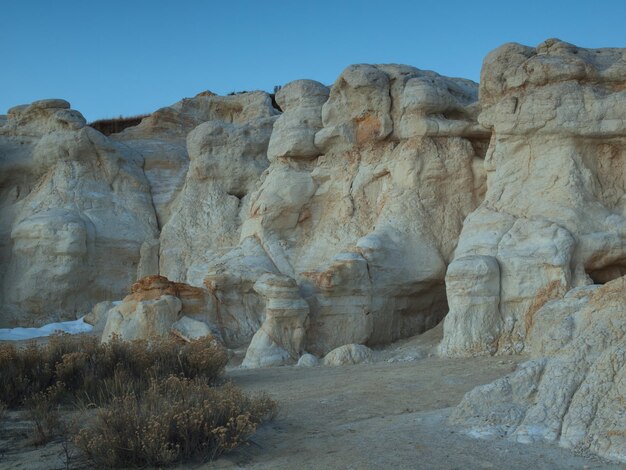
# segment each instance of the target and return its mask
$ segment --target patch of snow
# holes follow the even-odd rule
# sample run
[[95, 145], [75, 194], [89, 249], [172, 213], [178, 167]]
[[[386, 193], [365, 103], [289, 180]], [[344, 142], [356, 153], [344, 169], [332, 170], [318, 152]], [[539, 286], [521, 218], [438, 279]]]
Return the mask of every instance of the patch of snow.
[[490, 440], [496, 438], [504, 438], [509, 434], [511, 430], [509, 426], [505, 425], [499, 426], [483, 426], [470, 428], [463, 431], [466, 435], [476, 439]]
[[37, 328], [27, 328], [21, 327], [0, 329], [0, 340], [10, 340], [14, 341], [19, 340], [24, 340], [49, 336], [58, 332], [63, 332], [71, 334], [75, 334], [93, 331], [93, 326], [84, 322], [83, 317], [79, 318], [81, 319], [71, 321], [51, 323]]

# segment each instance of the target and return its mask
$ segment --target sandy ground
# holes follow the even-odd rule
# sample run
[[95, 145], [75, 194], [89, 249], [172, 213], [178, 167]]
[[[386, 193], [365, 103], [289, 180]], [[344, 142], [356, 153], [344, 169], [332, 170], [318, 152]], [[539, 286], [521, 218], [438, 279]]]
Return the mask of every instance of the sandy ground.
[[[209, 464], [184, 465], [178, 468], [215, 469], [553, 469], [576, 469], [625, 468], [591, 456], [576, 455], [569, 450], [547, 445], [524, 445], [504, 440], [478, 440], [465, 435], [461, 429], [446, 425], [447, 416], [466, 392], [513, 370], [525, 357], [454, 359], [429, 357], [440, 333], [436, 330], [419, 337], [397, 343], [374, 354], [374, 363], [350, 366], [302, 368], [294, 367], [248, 370], [231, 367], [225, 375], [249, 392], [266, 391], [280, 403], [280, 412], [274, 421], [261, 427], [248, 445]], [[11, 412], [0, 428], [0, 469], [66, 469], [63, 447], [59, 441], [37, 448], [24, 444], [28, 426], [19, 413]], [[82, 460], [72, 458], [69, 468], [89, 468]]]

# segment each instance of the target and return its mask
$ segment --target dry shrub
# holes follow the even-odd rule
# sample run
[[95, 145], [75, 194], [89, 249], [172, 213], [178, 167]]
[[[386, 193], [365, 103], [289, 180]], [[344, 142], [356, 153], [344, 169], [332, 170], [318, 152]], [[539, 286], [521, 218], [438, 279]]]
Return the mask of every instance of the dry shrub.
[[250, 398], [230, 383], [220, 387], [212, 387], [201, 381], [171, 376], [162, 382], [153, 381], [143, 395], [129, 394], [117, 397], [108, 405], [99, 410], [93, 423], [78, 433], [73, 442], [97, 465], [103, 467], [136, 466], [160, 466], [193, 459], [210, 460], [244, 442], [264, 419], [271, 417], [275, 412], [276, 404], [265, 396]]
[[139, 115], [127, 117], [122, 117], [107, 119], [103, 119], [92, 122], [87, 125], [99, 131], [105, 135], [109, 135], [120, 132], [127, 128], [139, 125], [143, 119], [150, 114], [142, 114], [144, 115]]
[[58, 402], [58, 398], [63, 392], [63, 384], [59, 383], [45, 391], [36, 393], [24, 400], [25, 407], [27, 408], [27, 418], [34, 422], [34, 426], [31, 440], [34, 445], [40, 445], [48, 442], [54, 438], [60, 430], [61, 424]]
[[89, 408], [100, 407], [92, 421], [85, 429], [75, 431], [74, 442], [99, 466], [163, 465], [195, 458], [211, 459], [245, 441], [262, 420], [274, 414], [276, 404], [267, 397], [249, 398], [232, 384], [217, 387], [228, 358], [225, 349], [211, 340], [205, 339], [184, 343], [172, 338], [147, 341], [123, 341], [116, 339], [101, 345], [96, 338], [62, 335], [51, 338], [47, 345], [38, 346], [34, 342], [21, 349], [9, 343], [0, 344], [0, 403], [12, 407], [23, 405], [34, 424], [32, 442], [39, 445], [67, 432], [60, 421], [59, 406], [73, 404], [84, 411]]
[[0, 344], [0, 369], [2, 373], [0, 384], [0, 400], [11, 406], [19, 406], [27, 398], [56, 386], [62, 382], [65, 393], [55, 395], [56, 402], [62, 402], [64, 398], [77, 398], [99, 404], [109, 402], [113, 397], [132, 392], [139, 393], [148, 387], [152, 379], [163, 379], [171, 375], [197, 379], [211, 384], [221, 376], [228, 359], [224, 349], [212, 341], [202, 339], [183, 344], [174, 339], [123, 341], [116, 339], [101, 345], [96, 338], [61, 335], [52, 338], [46, 346], [39, 346], [33, 343], [20, 350], [10, 343]]

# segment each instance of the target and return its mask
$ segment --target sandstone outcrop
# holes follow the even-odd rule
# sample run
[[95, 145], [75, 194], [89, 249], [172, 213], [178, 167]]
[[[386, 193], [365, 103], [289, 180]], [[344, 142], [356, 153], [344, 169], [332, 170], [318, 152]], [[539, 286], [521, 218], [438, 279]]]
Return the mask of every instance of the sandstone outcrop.
[[287, 84], [278, 91], [275, 98], [283, 113], [274, 124], [267, 152], [269, 161], [274, 161], [282, 157], [289, 157], [307, 159], [316, 157], [320, 155], [320, 151], [315, 145], [315, 134], [323, 128], [321, 109], [322, 105], [328, 100], [330, 89], [318, 82], [310, 80], [297, 80]]
[[532, 360], [520, 366], [517, 371], [492, 383], [475, 389], [467, 394], [452, 416], [452, 421], [469, 427], [476, 436], [505, 436], [520, 442], [530, 443], [538, 441], [558, 442], [561, 446], [590, 451], [612, 459], [626, 462], [626, 415], [625, 411], [626, 375], [626, 277], [622, 277], [601, 286], [597, 285], [575, 288], [562, 299], [548, 302], [534, 315], [534, 323], [530, 326], [528, 342], [532, 347]]
[[138, 281], [132, 285], [131, 293], [106, 312], [106, 322], [102, 336], [102, 341], [109, 341], [114, 335], [124, 340], [143, 339], [168, 336], [173, 334], [187, 341], [210, 335], [220, 342], [219, 333], [212, 331], [209, 325], [217, 325], [216, 318], [211, 316], [210, 299], [205, 290], [182, 283], [173, 282], [162, 276], [149, 276]]
[[624, 413], [626, 356], [626, 129], [626, 60], [623, 49], [585, 50], [557, 40], [548, 40], [535, 49], [515, 44], [501, 46], [486, 57], [482, 70], [480, 122], [494, 130], [484, 166], [487, 170], [487, 193], [481, 206], [467, 218], [446, 277], [450, 311], [445, 320], [441, 353], [455, 355], [528, 352], [532, 359], [510, 375], [468, 393], [451, 418], [453, 422], [467, 426], [477, 436], [504, 436], [522, 442], [547, 441], [626, 462], [626, 417]]
[[37, 324], [84, 315], [106, 341], [114, 334], [130, 339], [174, 334], [186, 340], [209, 335], [229, 348], [248, 347], [243, 366], [300, 365], [356, 363], [369, 357], [371, 347], [428, 330], [445, 317], [442, 355], [529, 354], [533, 359], [514, 374], [468, 394], [453, 418], [481, 433], [506, 435], [522, 441], [548, 440], [626, 461], [623, 412], [626, 246], [626, 56], [623, 49], [583, 49], [551, 38], [535, 48], [507, 43], [485, 57], [480, 84], [395, 64], [348, 66], [331, 87], [311, 80], [296, 80], [280, 88], [274, 97], [257, 91], [221, 96], [206, 92], [151, 113], [137, 125], [107, 137], [86, 125], [84, 118], [64, 100], [44, 100], [10, 109], [0, 120], [0, 326]]
[[159, 227], [163, 227], [168, 221], [173, 210], [174, 201], [181, 191], [185, 182], [190, 161], [187, 145], [187, 135], [203, 122], [214, 121], [235, 124], [240, 124], [277, 113], [272, 109], [269, 95], [261, 92], [239, 94], [232, 96], [218, 96], [208, 91], [199, 94], [193, 98], [186, 98], [170, 106], [159, 109], [141, 120], [139, 125], [126, 129], [122, 132], [111, 136], [114, 140], [122, 142], [143, 156], [144, 160], [143, 168], [150, 185], [151, 194], [159, 223]]
[[0, 267], [1, 322], [5, 325], [32, 325], [86, 314], [97, 301], [116, 299], [134, 281], [142, 243], [147, 239], [159, 237], [148, 184], [142, 169], [143, 161], [140, 155], [85, 126], [85, 119], [64, 100], [44, 100], [10, 109], [7, 122], [0, 130]]
[[275, 123], [267, 154], [271, 163], [251, 198], [241, 230], [241, 246], [214, 261], [204, 281], [218, 299], [249, 299], [219, 302], [222, 317], [245, 320], [231, 334], [248, 341], [251, 322], [261, 303], [250, 289], [262, 273], [280, 274], [295, 280], [310, 309], [304, 349], [320, 356], [341, 345], [352, 343], [380, 344], [417, 333], [435, 325], [447, 311], [443, 279], [465, 217], [479, 204], [485, 188], [481, 156], [489, 134], [477, 124], [477, 85], [469, 81], [445, 77], [406, 66], [392, 65], [356, 65], [346, 69], [330, 89], [311, 81], [298, 81], [285, 85], [275, 97], [284, 112]]
[[269, 97], [265, 95], [268, 101], [263, 104], [266, 115], [243, 123], [212, 120], [199, 125], [187, 136], [187, 148], [191, 159], [185, 182], [173, 208], [173, 214], [161, 231], [159, 263], [159, 272], [168, 277], [200, 286], [208, 269], [209, 262], [237, 244], [244, 212], [249, 200], [249, 194], [268, 165], [267, 148], [275, 118]]
[[265, 298], [265, 320], [253, 337], [248, 347], [246, 355], [242, 364], [243, 367], [260, 367], [281, 365], [296, 362], [301, 355], [306, 331], [309, 309], [307, 302], [300, 295], [297, 283], [291, 278], [284, 276], [272, 274], [264, 274], [255, 282], [253, 289]]
[[[356, 65], [347, 68], [331, 88], [311, 80], [297, 80], [277, 91], [276, 102], [283, 113], [274, 108], [269, 94], [256, 92], [220, 97], [207, 92], [159, 110], [142, 119], [140, 124], [108, 137], [84, 127], [101, 148], [111, 148], [134, 162], [146, 208], [131, 208], [128, 220], [147, 214], [149, 229], [135, 234], [125, 276], [117, 276], [129, 285], [133, 278], [159, 274], [173, 280], [206, 289], [200, 319], [215, 325], [228, 347], [240, 347], [255, 338], [248, 363], [256, 363], [275, 346], [282, 350], [280, 362], [295, 361], [304, 349], [320, 356], [345, 343], [381, 344], [433, 327], [447, 311], [443, 279], [464, 219], [482, 201], [485, 178], [482, 160], [488, 134], [477, 122], [477, 85], [467, 80], [442, 77], [435, 73], [398, 65]], [[68, 103], [53, 100], [10, 111], [6, 133], [31, 129], [33, 119], [39, 119], [40, 138], [49, 150], [61, 147], [50, 135], [68, 136], [85, 122], [69, 119]], [[287, 280], [293, 301], [298, 303], [292, 322], [273, 316], [272, 297], [254, 287], [264, 275]], [[67, 316], [98, 301], [123, 298], [124, 289], [116, 284], [104, 298], [85, 292], [93, 303], [58, 313]], [[59, 286], [59, 296], [75, 296], [69, 285], [77, 270], [72, 269], [66, 286]], [[54, 214], [39, 225], [46, 227], [57, 225], [60, 215]], [[93, 262], [94, 269], [112, 260]]]
[[251, 190], [268, 164], [267, 149], [273, 123], [278, 113], [267, 93], [255, 92], [224, 96], [203, 92], [193, 98], [187, 98], [169, 107], [161, 108], [142, 120], [138, 126], [128, 128], [110, 137], [132, 148], [143, 156], [145, 174], [150, 183], [150, 192], [159, 224], [160, 233], [156, 240], [147, 240], [138, 277], [159, 274], [181, 281], [201, 285], [206, 271], [206, 262], [222, 252], [220, 248], [237, 245], [241, 210], [245, 204], [244, 197]]
[[560, 298], [571, 289], [589, 284], [606, 282], [626, 273], [626, 92], [626, 60], [622, 49], [587, 50], [556, 40], [549, 40], [534, 48], [509, 43], [490, 53], [485, 59], [481, 75], [481, 123], [493, 131], [486, 159], [487, 193], [479, 208], [466, 219], [446, 280], [450, 311], [445, 321], [441, 352], [448, 355], [519, 353], [526, 347], [529, 328], [537, 311], [549, 300]]
[[103, 342], [109, 341], [114, 337], [124, 340], [148, 339], [169, 336], [172, 325], [179, 320], [182, 306], [180, 299], [171, 295], [163, 295], [152, 299], [138, 300], [126, 299], [107, 313], [107, 322], [101, 337]]

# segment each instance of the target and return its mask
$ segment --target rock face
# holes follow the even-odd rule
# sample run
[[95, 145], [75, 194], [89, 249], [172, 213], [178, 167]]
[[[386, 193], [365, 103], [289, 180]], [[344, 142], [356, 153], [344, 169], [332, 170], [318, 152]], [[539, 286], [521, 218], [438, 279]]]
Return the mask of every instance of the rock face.
[[331, 87], [307, 79], [288, 83], [272, 97], [261, 91], [222, 97], [206, 92], [153, 112], [138, 125], [107, 137], [86, 125], [83, 117], [64, 100], [45, 100], [10, 109], [0, 120], [0, 326], [37, 324], [86, 314], [107, 341], [114, 333], [128, 339], [175, 334], [188, 339], [208, 334], [231, 349], [248, 345], [244, 367], [313, 363], [321, 356], [327, 364], [354, 363], [368, 357], [370, 347], [429, 330], [445, 316], [444, 337], [439, 349], [443, 355], [529, 354], [533, 359], [513, 375], [469, 393], [453, 418], [479, 432], [503, 434], [522, 441], [550, 440], [626, 461], [624, 434], [626, 221], [626, 56], [623, 49], [588, 50], [550, 39], [535, 48], [509, 43], [491, 52], [483, 63], [480, 91], [475, 83], [401, 65], [354, 65], [346, 68]]
[[157, 239], [147, 241], [144, 260], [139, 277], [160, 274], [179, 281], [202, 285], [208, 260], [237, 244], [242, 207], [246, 204], [245, 196], [250, 192], [269, 163], [267, 159], [267, 148], [274, 121], [278, 112], [272, 105], [270, 95], [262, 92], [245, 93], [229, 96], [217, 96], [207, 91], [189, 99], [185, 99], [169, 107], [159, 109], [137, 125], [111, 137], [134, 149], [144, 157], [144, 171], [150, 183], [150, 189], [161, 232]]
[[493, 130], [485, 161], [487, 192], [481, 206], [466, 219], [446, 280], [450, 311], [445, 321], [441, 352], [448, 355], [519, 353], [527, 347], [527, 336], [536, 314], [547, 301], [560, 298], [571, 289], [593, 283], [604, 283], [626, 273], [626, 99], [626, 60], [622, 49], [585, 50], [557, 40], [549, 40], [534, 48], [509, 43], [490, 53], [485, 59], [481, 75], [481, 124]]
[[447, 311], [443, 279], [465, 217], [479, 204], [484, 188], [481, 148], [485, 148], [487, 132], [477, 124], [477, 87], [474, 83], [400, 65], [358, 65], [347, 68], [330, 89], [311, 81], [298, 81], [285, 85], [275, 97], [284, 112], [275, 123], [267, 154], [271, 163], [251, 198], [241, 230], [241, 245], [211, 264], [205, 283], [218, 299], [222, 317], [232, 319], [230, 336], [241, 342], [247, 342], [262, 320], [253, 321], [262, 302], [251, 288], [262, 274], [280, 274], [296, 281], [301, 297], [309, 304], [309, 323], [303, 343], [304, 349], [320, 356], [345, 343], [380, 344], [417, 333], [435, 325]]
[[7, 122], [0, 130], [0, 282], [1, 310], [0, 321], [5, 325], [28, 325], [75, 317], [88, 312], [97, 301], [117, 298], [134, 281], [142, 243], [147, 239], [159, 237], [148, 184], [142, 169], [143, 161], [139, 154], [108, 139], [98, 132], [85, 126], [85, 120], [63, 100], [45, 100], [10, 109]]
[[184, 185], [174, 205], [172, 216], [162, 229], [160, 243], [159, 273], [171, 278], [201, 286], [210, 261], [238, 243], [243, 209], [248, 203], [248, 195], [269, 163], [267, 159], [267, 148], [275, 118], [269, 97], [264, 94], [266, 101], [258, 104], [260, 117], [242, 122], [229, 122], [221, 120], [212, 120], [199, 125], [187, 136], [187, 147], [190, 157], [190, 165]]
[[540, 441], [558, 442], [562, 446], [591, 451], [606, 457], [626, 462], [626, 385], [626, 277], [622, 277], [606, 284], [575, 288], [567, 293], [563, 299], [550, 301], [537, 311], [528, 334], [528, 342], [531, 347], [533, 359], [508, 376], [469, 392], [455, 411], [452, 421], [469, 427], [477, 434], [503, 436], [522, 442], [530, 443]]
[[468, 393], [452, 417], [453, 422], [469, 427], [475, 435], [504, 436], [522, 442], [548, 441], [626, 462], [626, 385], [626, 161], [626, 57], [623, 49], [586, 50], [555, 40], [548, 40], [535, 49], [514, 44], [501, 46], [486, 57], [482, 70], [480, 122], [494, 130], [485, 162], [488, 189], [482, 205], [466, 219], [453, 260], [448, 269], [446, 281], [450, 311], [445, 320], [441, 353], [454, 355], [528, 352], [532, 359], [510, 375]]

